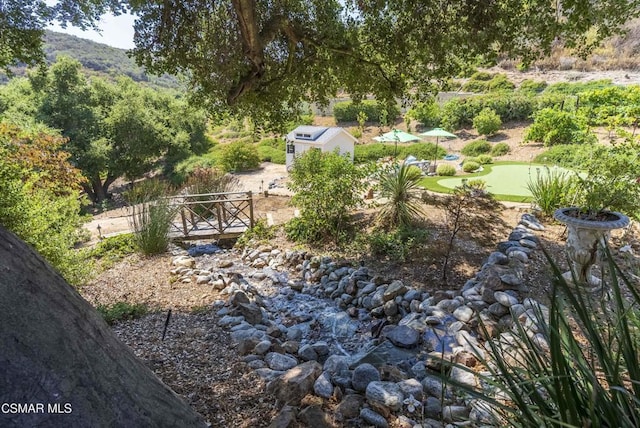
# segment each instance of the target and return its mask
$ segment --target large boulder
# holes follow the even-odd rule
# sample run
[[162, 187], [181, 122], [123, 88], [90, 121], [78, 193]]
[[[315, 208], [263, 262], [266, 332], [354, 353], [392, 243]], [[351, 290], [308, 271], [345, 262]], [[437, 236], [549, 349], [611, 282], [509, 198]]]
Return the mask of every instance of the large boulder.
[[36, 252], [10, 232], [0, 226], [0, 355], [0, 402], [26, 406], [26, 411], [0, 411], [0, 426], [11, 427], [109, 426], [114, 427], [206, 427], [204, 420], [139, 360], [128, 347], [119, 341], [98, 313]]

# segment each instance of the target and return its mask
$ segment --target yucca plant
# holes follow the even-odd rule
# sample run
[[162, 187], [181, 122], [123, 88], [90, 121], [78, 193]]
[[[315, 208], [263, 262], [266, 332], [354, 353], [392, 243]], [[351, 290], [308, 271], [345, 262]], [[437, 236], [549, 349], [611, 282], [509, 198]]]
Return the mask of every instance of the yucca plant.
[[409, 226], [421, 213], [421, 201], [420, 188], [417, 184], [421, 178], [421, 173], [420, 169], [414, 166], [403, 164], [383, 172], [380, 181], [380, 195], [388, 200], [382, 205], [378, 215], [378, 222], [384, 227], [402, 227]]
[[[636, 288], [613, 260], [609, 251], [605, 247], [604, 251], [608, 261], [607, 277], [608, 293], [599, 299], [579, 293], [567, 283], [549, 255], [545, 252], [553, 270], [555, 282], [548, 314], [537, 311], [538, 332], [543, 336], [529, 334], [520, 322], [515, 322], [514, 339], [507, 346], [504, 342], [493, 340], [488, 343], [488, 357], [481, 360], [489, 370], [479, 377], [485, 388], [477, 389], [462, 385], [454, 385], [489, 405], [494, 411], [495, 423], [521, 427], [640, 427], [640, 325], [638, 321], [640, 310], [640, 296]], [[463, 370], [472, 371], [464, 366], [455, 365]]]

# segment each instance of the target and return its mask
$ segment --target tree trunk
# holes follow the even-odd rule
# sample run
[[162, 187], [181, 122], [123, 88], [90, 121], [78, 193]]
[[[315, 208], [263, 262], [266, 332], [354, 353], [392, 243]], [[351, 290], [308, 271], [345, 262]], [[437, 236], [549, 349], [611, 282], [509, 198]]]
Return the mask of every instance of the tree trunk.
[[[61, 426], [124, 427], [206, 427], [202, 418], [165, 385], [138, 359], [129, 348], [118, 340], [98, 313], [49, 265], [33, 250], [13, 234], [0, 226], [0, 401], [3, 407], [0, 413], [0, 427], [57, 427]], [[18, 405], [28, 407], [19, 411]]]
[[107, 193], [103, 184], [99, 176], [97, 176], [92, 178], [91, 182], [91, 186], [93, 190], [94, 199], [94, 203], [99, 203], [107, 199]]

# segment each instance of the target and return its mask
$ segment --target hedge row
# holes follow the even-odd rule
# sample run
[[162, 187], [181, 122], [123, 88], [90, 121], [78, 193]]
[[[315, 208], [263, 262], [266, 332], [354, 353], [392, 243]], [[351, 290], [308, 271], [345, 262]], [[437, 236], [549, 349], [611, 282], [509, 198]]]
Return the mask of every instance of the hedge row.
[[387, 122], [390, 123], [394, 121], [400, 114], [399, 108], [395, 105], [380, 105], [377, 101], [369, 100], [365, 100], [358, 103], [355, 103], [351, 101], [340, 102], [335, 104], [333, 110], [335, 119], [337, 123], [346, 122], [353, 122], [357, 121], [357, 117], [360, 111], [365, 113], [367, 122], [375, 122], [380, 123], [383, 116], [383, 111], [387, 111]]

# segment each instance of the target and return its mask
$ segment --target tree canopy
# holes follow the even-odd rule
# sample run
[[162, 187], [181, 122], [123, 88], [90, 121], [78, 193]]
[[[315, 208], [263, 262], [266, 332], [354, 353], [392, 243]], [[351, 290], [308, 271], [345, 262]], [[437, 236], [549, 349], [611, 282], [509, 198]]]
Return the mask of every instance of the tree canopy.
[[529, 61], [548, 52], [557, 40], [585, 51], [621, 28], [625, 21], [640, 14], [640, 1], [607, 0], [596, 2], [589, 0], [502, 0], [480, 1], [457, 0], [224, 0], [213, 2], [202, 0], [187, 0], [172, 2], [131, 0], [130, 5], [137, 16], [134, 54], [139, 62], [155, 72], [187, 73], [196, 92], [216, 111], [230, 111], [257, 117], [262, 122], [276, 122], [306, 101], [326, 102], [340, 89], [357, 98], [370, 93], [391, 104], [395, 97], [406, 95], [408, 89], [430, 89], [439, 80], [454, 76], [470, 64], [489, 64], [501, 55]]
[[233, 113], [251, 116], [263, 124], [279, 125], [310, 101], [325, 103], [343, 89], [356, 99], [373, 93], [379, 101], [390, 103], [409, 92], [423, 94], [440, 81], [456, 75], [470, 65], [491, 64], [501, 55], [528, 61], [547, 54], [558, 41], [585, 53], [604, 38], [621, 30], [624, 23], [640, 14], [640, 0], [561, 0], [240, 0], [59, 0], [53, 7], [40, 0], [7, 0], [0, 9], [0, 65], [5, 67], [13, 61], [33, 62], [38, 56], [42, 28], [52, 20], [83, 26], [91, 25], [100, 14], [108, 10], [117, 13], [126, 8], [136, 15], [134, 57], [151, 72], [186, 73], [201, 103], [217, 114]]

